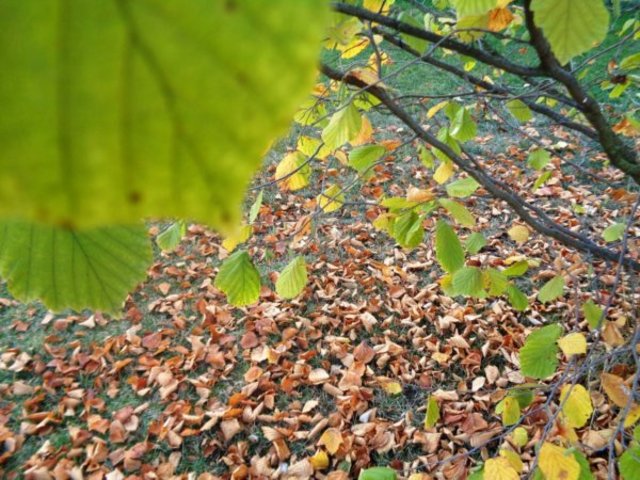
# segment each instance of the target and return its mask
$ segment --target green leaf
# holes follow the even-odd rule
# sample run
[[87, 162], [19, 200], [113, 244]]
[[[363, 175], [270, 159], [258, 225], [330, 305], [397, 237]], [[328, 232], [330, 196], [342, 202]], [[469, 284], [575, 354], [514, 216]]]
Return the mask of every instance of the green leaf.
[[260, 190], [255, 200], [250, 209], [248, 218], [249, 224], [253, 224], [257, 218], [263, 201], [263, 190]]
[[526, 295], [514, 285], [509, 285], [506, 290], [508, 296], [509, 302], [516, 311], [523, 311], [527, 309], [528, 305], [528, 299]]
[[348, 106], [342, 107], [332, 115], [328, 124], [323, 130], [321, 134], [322, 139], [327, 147], [332, 151], [340, 147], [346, 143], [354, 139], [358, 134], [361, 128], [362, 118], [356, 106], [352, 102]]
[[580, 475], [577, 480], [595, 480], [595, 477], [591, 471], [590, 465], [588, 460], [582, 452], [578, 450], [574, 450], [573, 455], [576, 460], [580, 466]]
[[620, 63], [620, 68], [627, 71], [636, 69], [640, 69], [640, 53], [635, 53], [624, 58]]
[[396, 219], [393, 226], [393, 237], [403, 248], [415, 248], [421, 243], [424, 235], [424, 229], [422, 223], [423, 220], [421, 216], [412, 211], [403, 214]]
[[156, 243], [161, 250], [166, 251], [171, 251], [176, 248], [186, 233], [186, 224], [182, 221], [178, 221], [173, 223], [159, 234], [156, 238]]
[[528, 154], [527, 164], [536, 170], [541, 170], [551, 161], [551, 157], [548, 151], [541, 149], [537, 149]]
[[453, 273], [464, 266], [464, 252], [458, 237], [452, 227], [442, 220], [438, 220], [436, 227], [435, 240], [435, 251], [436, 259], [444, 270], [449, 273]]
[[451, 183], [446, 186], [446, 190], [449, 196], [460, 198], [464, 198], [470, 196], [476, 191], [479, 186], [478, 182], [474, 178], [470, 177], [462, 178]]
[[623, 480], [637, 480], [640, 476], [640, 445], [636, 445], [627, 449], [621, 456], [619, 460], [619, 469]]
[[368, 179], [373, 176], [372, 166], [386, 153], [386, 149], [382, 146], [378, 145], [364, 145], [355, 148], [349, 152], [348, 165], [356, 170], [361, 175]]
[[535, 24], [540, 27], [549, 43], [554, 54], [562, 65], [566, 64], [570, 59], [593, 48], [595, 44], [599, 43], [605, 38], [609, 24], [609, 14], [603, 0], [531, 0], [531, 10], [533, 11]]
[[531, 111], [525, 103], [518, 99], [507, 101], [506, 106], [510, 113], [521, 123], [525, 123], [532, 119], [532, 115]]
[[272, 0], [266, 13], [261, 2], [241, 2], [205, 1], [178, 2], [170, 0], [138, 1], [25, 0], [3, 3], [0, 19], [0, 55], [3, 70], [0, 80], [0, 145], [0, 215], [80, 228], [137, 223], [142, 218], [191, 218], [218, 228], [238, 224], [246, 186], [262, 162], [267, 143], [288, 129], [292, 116], [315, 82], [319, 46], [325, 34], [329, 11], [327, 1]]
[[[508, 426], [516, 424], [520, 418], [521, 413], [520, 406], [517, 400], [511, 396], [507, 396], [500, 402], [496, 408], [496, 413], [502, 413], [502, 422], [504, 426]], [[500, 407], [500, 412], [498, 412], [498, 407]]]
[[520, 276], [527, 272], [529, 266], [527, 260], [521, 260], [509, 266], [509, 267], [502, 271], [503, 274], [508, 277], [515, 277]]
[[509, 392], [509, 396], [516, 399], [521, 409], [523, 409], [527, 407], [533, 402], [534, 398], [534, 393], [532, 389], [526, 388], [512, 388]]
[[495, 0], [450, 0], [457, 12], [458, 18], [469, 15], [481, 15], [496, 7], [497, 1]]
[[450, 135], [461, 142], [465, 142], [474, 139], [477, 134], [477, 128], [476, 124], [468, 110], [462, 106], [457, 112], [451, 123], [450, 130]]
[[[410, 46], [415, 50], [420, 53], [424, 52], [428, 43], [426, 40], [422, 39], [406, 34], [401, 34], [401, 37], [404, 42]], [[425, 26], [418, 20], [412, 16], [409, 12], [403, 11], [399, 16], [399, 20], [421, 29]]]
[[556, 342], [562, 333], [562, 329], [560, 325], [555, 324], [546, 326], [534, 331], [527, 337], [524, 345], [520, 351], [520, 362], [523, 375], [539, 379], [543, 379], [550, 376], [555, 373], [558, 363], [557, 355], [558, 349]]
[[622, 223], [616, 223], [609, 226], [603, 231], [602, 236], [604, 240], [608, 242], [612, 242], [617, 241], [622, 239], [626, 228], [626, 225]]
[[287, 299], [293, 298], [299, 295], [303, 290], [307, 282], [307, 272], [305, 260], [302, 256], [298, 256], [291, 261], [282, 271], [276, 283], [276, 291], [280, 297]]
[[259, 298], [261, 284], [259, 273], [253, 264], [250, 257], [246, 251], [237, 251], [230, 256], [223, 262], [215, 279], [214, 285], [226, 294], [229, 303], [235, 306], [245, 306], [256, 302]]
[[435, 165], [435, 157], [431, 151], [431, 150], [422, 145], [420, 145], [418, 149], [418, 154], [421, 162], [426, 168], [433, 169]]
[[537, 297], [539, 301], [543, 303], [547, 303], [552, 301], [562, 296], [564, 288], [565, 283], [563, 275], [557, 275], [545, 283], [538, 293]]
[[591, 329], [596, 329], [599, 325], [602, 317], [603, 311], [593, 300], [590, 299], [582, 305], [582, 310], [585, 317]]
[[40, 298], [48, 308], [58, 311], [68, 307], [78, 310], [89, 308], [114, 313], [119, 311], [129, 292], [146, 277], [146, 271], [152, 261], [151, 243], [144, 226], [124, 227], [100, 227], [78, 231], [70, 229], [18, 221], [3, 221], [0, 225], [0, 275], [7, 280], [10, 292], [17, 298], [25, 302]]
[[474, 232], [468, 237], [465, 242], [465, 247], [468, 252], [473, 255], [478, 253], [487, 243], [487, 242], [483, 234], [478, 232]]
[[476, 221], [474, 215], [463, 205], [453, 200], [445, 198], [438, 199], [438, 201], [447, 211], [452, 218], [457, 222], [464, 226], [471, 227], [475, 226]]
[[459, 295], [465, 295], [477, 298], [482, 298], [486, 296], [483, 286], [483, 276], [481, 270], [476, 267], [464, 267], [454, 272], [452, 279], [452, 286]]
[[425, 428], [433, 428], [437, 423], [440, 417], [440, 410], [439, 405], [437, 401], [433, 396], [429, 396], [427, 401], [424, 425]]
[[534, 183], [532, 190], [534, 191], [541, 187], [543, 185], [550, 179], [552, 175], [552, 171], [545, 171], [538, 177]]
[[374, 467], [366, 469], [362, 469], [358, 477], [358, 480], [397, 480], [397, 474], [395, 470], [391, 468], [387, 467]]

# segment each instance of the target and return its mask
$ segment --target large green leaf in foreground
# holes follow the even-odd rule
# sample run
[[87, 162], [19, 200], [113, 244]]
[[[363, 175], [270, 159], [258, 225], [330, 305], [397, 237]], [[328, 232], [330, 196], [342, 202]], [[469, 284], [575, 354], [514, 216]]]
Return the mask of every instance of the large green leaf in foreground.
[[532, 0], [531, 7], [534, 14], [534, 20], [536, 25], [541, 28], [550, 45], [553, 52], [561, 64], [565, 64], [573, 57], [589, 50], [602, 41], [606, 36], [609, 24], [609, 14], [603, 0]]
[[19, 300], [28, 301], [38, 298], [51, 309], [58, 310], [69, 307], [79, 310], [88, 307], [108, 312], [117, 312], [128, 294], [146, 275], [146, 271], [152, 260], [152, 249], [146, 230], [143, 226], [127, 227], [102, 227], [80, 231], [74, 231], [67, 228], [13, 221], [0, 222], [0, 275], [8, 281], [9, 290]]
[[299, 103], [312, 86], [316, 61], [328, 12], [328, 2], [317, 0], [272, 0], [265, 2], [246, 0], [99, 0], [15, 0], [0, 2], [0, 179], [0, 216], [32, 219], [65, 226], [85, 227], [133, 223], [144, 217], [189, 217], [222, 228], [237, 218], [245, 188], [270, 141], [286, 129]]

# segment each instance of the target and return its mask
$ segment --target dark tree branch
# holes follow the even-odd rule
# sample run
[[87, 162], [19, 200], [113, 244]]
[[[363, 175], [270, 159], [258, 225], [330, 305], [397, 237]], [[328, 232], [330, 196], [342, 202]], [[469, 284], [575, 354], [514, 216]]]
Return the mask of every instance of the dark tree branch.
[[503, 184], [498, 183], [477, 164], [462, 157], [426, 130], [407, 112], [398, 105], [388, 94], [384, 89], [377, 85], [370, 85], [355, 76], [338, 71], [329, 66], [323, 64], [320, 71], [329, 78], [346, 83], [367, 91], [383, 103], [396, 117], [402, 121], [422, 140], [445, 153], [459, 168], [467, 173], [482, 185], [491, 195], [504, 201], [516, 212], [519, 217], [537, 231], [577, 250], [590, 253], [596, 257], [618, 263], [622, 257], [622, 263], [640, 272], [640, 263], [627, 256], [623, 258], [620, 253], [600, 246], [591, 240], [573, 232], [555, 222], [539, 209], [535, 209], [537, 217], [532, 216], [529, 212], [530, 205]]
[[332, 5], [335, 11], [364, 20], [380, 24], [402, 33], [434, 43], [439, 43], [442, 48], [452, 50], [475, 59], [483, 63], [524, 78], [545, 76], [545, 72], [541, 68], [525, 66], [512, 62], [504, 57], [496, 55], [475, 47], [452, 39], [448, 39], [440, 35], [409, 24], [384, 15], [378, 14], [356, 6], [335, 1]]
[[633, 148], [622, 140], [612, 129], [595, 99], [586, 92], [572, 73], [561, 66], [553, 53], [549, 44], [541, 31], [534, 23], [533, 13], [530, 8], [531, 0], [525, 0], [525, 16], [527, 28], [530, 34], [531, 42], [537, 53], [543, 70], [547, 76], [563, 84], [573, 99], [583, 107], [580, 109], [597, 133], [599, 141], [612, 164], [629, 176], [638, 184], [640, 184], [640, 162], [636, 153]]
[[[515, 94], [507, 89], [488, 82], [468, 73], [461, 69], [428, 55], [422, 55], [417, 51], [398, 38], [379, 28], [374, 28], [374, 33], [380, 34], [388, 41], [399, 48], [417, 57], [420, 57], [423, 62], [428, 63], [440, 69], [448, 72], [476, 86], [496, 94], [506, 96]], [[546, 116], [561, 125], [583, 134], [593, 140], [598, 140], [598, 135], [594, 130], [582, 124], [570, 120], [560, 113], [550, 108], [535, 102], [527, 98], [520, 98], [531, 110]], [[552, 99], [556, 97], [549, 95]]]

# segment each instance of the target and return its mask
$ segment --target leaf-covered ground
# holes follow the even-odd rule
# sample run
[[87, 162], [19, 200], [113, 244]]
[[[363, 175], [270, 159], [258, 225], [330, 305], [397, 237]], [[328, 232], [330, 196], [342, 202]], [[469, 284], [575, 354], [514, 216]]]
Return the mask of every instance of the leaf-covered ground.
[[[195, 224], [174, 253], [159, 253], [146, 281], [128, 300], [121, 320], [94, 315], [54, 315], [35, 305], [20, 305], [4, 293], [0, 299], [0, 473], [3, 478], [63, 479], [184, 478], [354, 478], [362, 467], [388, 464], [404, 477], [460, 479], [506, 444], [518, 453], [528, 470], [539, 440], [564, 434], [547, 419], [557, 404], [557, 391], [540, 384], [521, 424], [527, 433], [525, 445], [520, 446], [495, 410], [509, 389], [527, 382], [519, 370], [518, 350], [533, 327], [558, 321], [566, 332], [588, 330], [579, 308], [589, 297], [603, 305], [610, 297], [616, 266], [597, 263], [593, 269], [588, 259], [535, 234], [516, 244], [506, 232], [519, 223], [505, 206], [483, 194], [463, 202], [477, 217], [477, 227], [460, 231], [462, 237], [481, 230], [489, 241], [469, 264], [501, 266], [526, 256], [532, 268], [520, 282], [532, 307], [519, 314], [503, 299], [469, 300], [444, 296], [438, 283], [442, 273], [435, 260], [430, 233], [413, 252], [404, 251], [370, 224], [382, 210], [372, 205], [382, 192], [404, 197], [410, 187], [424, 188], [429, 175], [417, 160], [414, 146], [395, 147], [408, 139], [402, 130], [390, 125], [375, 135], [391, 150], [371, 181], [353, 190], [340, 212], [319, 216], [313, 192], [287, 193], [270, 184], [247, 246], [264, 278], [260, 302], [248, 308], [232, 308], [213, 284], [217, 269], [227, 255], [219, 237]], [[565, 223], [597, 237], [607, 225], [626, 220], [634, 198], [608, 167], [597, 174], [605, 181], [574, 182], [577, 171], [559, 159], [579, 159], [582, 147], [568, 141], [558, 144], [551, 181], [531, 193], [535, 176], [512, 174], [525, 163], [526, 155], [516, 143], [485, 160], [490, 168]], [[596, 387], [590, 393], [596, 411], [587, 426], [577, 432], [596, 476], [605, 479], [609, 452], [604, 448], [618, 412]], [[630, 338], [639, 291], [624, 278], [612, 304], [603, 337], [593, 354], [598, 366], [606, 362], [603, 354]], [[290, 302], [279, 299], [273, 289], [276, 274], [296, 255], [305, 255], [310, 280], [303, 294]], [[567, 285], [562, 298], [545, 305], [534, 300], [540, 285], [562, 271]], [[629, 349], [607, 358], [605, 367], [623, 378], [631, 375]], [[335, 160], [311, 182], [317, 186], [337, 179], [343, 167]], [[436, 400], [441, 412], [434, 427], [424, 427], [428, 396]], [[637, 257], [640, 229], [632, 227], [629, 250]], [[499, 132], [483, 137], [481, 143], [504, 142]], [[271, 181], [274, 167], [270, 166], [255, 184]], [[577, 365], [562, 357], [560, 371]], [[427, 233], [434, 228], [436, 217], [425, 220]], [[304, 228], [307, 216], [314, 215], [313, 227]], [[597, 385], [597, 370], [585, 380]], [[601, 166], [601, 157], [588, 158]], [[549, 410], [541, 408], [550, 396]]]

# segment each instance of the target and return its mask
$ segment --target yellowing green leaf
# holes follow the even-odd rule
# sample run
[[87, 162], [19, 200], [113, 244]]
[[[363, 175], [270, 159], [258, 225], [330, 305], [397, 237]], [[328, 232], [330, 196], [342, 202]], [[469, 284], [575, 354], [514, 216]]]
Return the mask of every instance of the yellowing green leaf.
[[563, 386], [560, 395], [560, 402], [562, 406], [562, 414], [567, 426], [574, 428], [581, 428], [587, 423], [593, 412], [593, 406], [588, 391], [580, 384]]
[[302, 256], [298, 256], [291, 261], [282, 271], [276, 283], [276, 291], [280, 297], [288, 299], [294, 298], [302, 292], [307, 282], [307, 272], [305, 260]]
[[576, 332], [567, 335], [558, 340], [558, 344], [563, 353], [567, 356], [586, 353], [587, 344], [585, 336], [582, 333]]
[[461, 295], [466, 295], [477, 298], [483, 298], [487, 295], [483, 287], [483, 282], [482, 273], [480, 269], [476, 267], [462, 267], [453, 274], [452, 281], [452, 285], [456, 292]]
[[494, 8], [496, 6], [497, 0], [452, 0], [451, 2], [456, 10], [459, 17], [469, 15], [476, 15], [483, 14]]
[[622, 223], [616, 223], [609, 226], [602, 232], [602, 236], [605, 241], [609, 242], [613, 242], [622, 239], [625, 231], [626, 225]]
[[263, 199], [263, 190], [260, 190], [254, 202], [250, 208], [248, 220], [250, 224], [254, 224], [253, 223], [257, 218], [259, 214]]
[[247, 252], [243, 251], [238, 251], [231, 255], [223, 262], [215, 279], [214, 285], [226, 294], [229, 303], [235, 306], [245, 306], [258, 301], [261, 286], [259, 273], [253, 264]]
[[115, 313], [121, 309], [129, 291], [146, 277], [146, 271], [152, 260], [151, 244], [145, 228], [141, 226], [127, 227], [102, 227], [76, 231], [71, 229], [32, 223], [6, 220], [0, 223], [0, 274], [8, 283], [8, 287], [13, 296], [25, 302], [40, 298], [49, 309], [58, 311], [68, 307], [78, 310], [89, 308]]
[[476, 221], [474, 215], [462, 204], [450, 199], [442, 198], [438, 199], [438, 203], [444, 207], [449, 214], [455, 221], [464, 226], [470, 227], [475, 226]]
[[527, 444], [528, 440], [528, 434], [525, 428], [521, 427], [517, 427], [512, 433], [511, 437], [514, 443], [519, 447], [523, 447]]
[[550, 44], [553, 52], [561, 64], [565, 64], [572, 58], [591, 49], [605, 38], [609, 24], [609, 14], [603, 0], [532, 0], [531, 7], [534, 14], [534, 22], [543, 32]]
[[518, 474], [522, 473], [523, 467], [523, 463], [518, 453], [517, 453], [512, 450], [502, 448], [499, 453], [500, 457], [506, 458], [514, 469], [515, 469]]
[[578, 480], [580, 473], [580, 466], [578, 462], [570, 451], [545, 441], [540, 450], [538, 460], [540, 469], [544, 475], [546, 480]]
[[504, 426], [508, 426], [513, 425], [518, 422], [521, 414], [520, 407], [518, 402], [516, 398], [508, 396], [502, 401], [502, 412], [501, 410], [502, 418], [502, 422]]
[[528, 240], [530, 233], [529, 229], [527, 227], [520, 225], [515, 225], [508, 230], [508, 234], [511, 239], [517, 243], [524, 243]]
[[165, 251], [170, 251], [176, 248], [179, 243], [186, 232], [186, 224], [182, 221], [178, 221], [173, 223], [159, 234], [156, 238], [156, 243], [161, 250]]
[[519, 480], [519, 475], [518, 473], [506, 457], [497, 457], [499, 458], [489, 459], [484, 463], [484, 478], [494, 480]]
[[543, 303], [547, 303], [556, 299], [563, 295], [564, 287], [564, 278], [562, 275], [558, 275], [549, 280], [540, 290], [537, 297], [539, 301]]
[[531, 111], [525, 103], [518, 99], [507, 101], [506, 106], [510, 113], [521, 123], [525, 123], [532, 119], [532, 115]]
[[562, 332], [562, 328], [556, 324], [546, 326], [534, 331], [526, 338], [524, 346], [520, 349], [520, 364], [523, 375], [539, 379], [543, 379], [555, 373], [558, 363], [557, 355], [558, 349], [556, 343]]
[[437, 423], [440, 417], [440, 410], [439, 405], [437, 401], [434, 396], [429, 396], [426, 406], [426, 410], [424, 422], [424, 428], [433, 428]]
[[277, 165], [274, 178], [283, 189], [293, 191], [301, 189], [307, 186], [309, 182], [309, 170], [306, 164], [307, 158], [301, 152], [296, 151], [288, 153]]
[[80, 228], [136, 223], [142, 218], [188, 218], [225, 228], [238, 222], [245, 188], [262, 161], [264, 150], [270, 140], [286, 130], [295, 111], [314, 83], [319, 45], [326, 32], [329, 9], [326, 1], [270, 0], [268, 16], [260, 2], [235, 2], [232, 10], [222, 1], [65, 1], [63, 10], [55, 1], [24, 0], [3, 5], [0, 21], [0, 55], [3, 71], [0, 80], [0, 144], [0, 215]]
[[326, 146], [331, 150], [335, 150], [356, 137], [360, 131], [362, 123], [362, 118], [356, 106], [352, 102], [345, 107], [342, 107], [332, 115], [328, 124], [323, 130], [321, 136]]
[[344, 202], [344, 195], [340, 186], [336, 185], [332, 185], [317, 197], [318, 206], [326, 213], [330, 213], [335, 211], [341, 208]]

